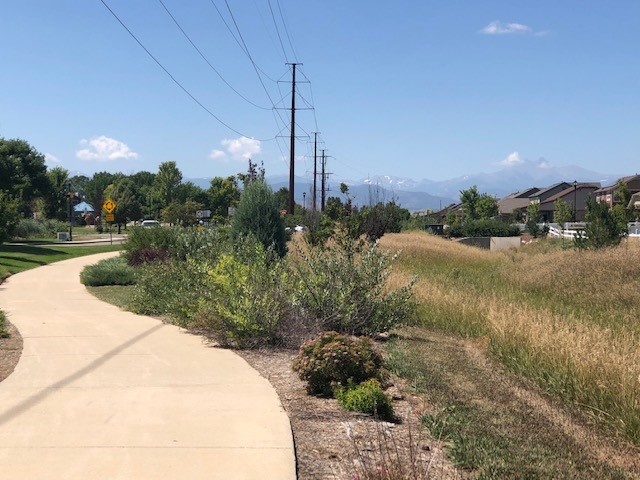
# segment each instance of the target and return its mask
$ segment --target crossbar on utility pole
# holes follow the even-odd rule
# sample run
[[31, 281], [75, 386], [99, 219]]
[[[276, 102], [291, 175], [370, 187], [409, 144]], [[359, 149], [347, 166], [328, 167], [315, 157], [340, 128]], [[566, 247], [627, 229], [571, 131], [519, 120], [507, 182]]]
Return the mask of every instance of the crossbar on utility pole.
[[292, 65], [292, 89], [291, 112], [291, 126], [290, 149], [290, 164], [289, 187], [289, 191], [288, 214], [294, 214], [295, 206], [295, 195], [294, 191], [295, 173], [295, 167], [294, 163], [295, 155], [295, 95], [296, 73], [296, 69], [297, 63], [288, 63], [288, 65]]

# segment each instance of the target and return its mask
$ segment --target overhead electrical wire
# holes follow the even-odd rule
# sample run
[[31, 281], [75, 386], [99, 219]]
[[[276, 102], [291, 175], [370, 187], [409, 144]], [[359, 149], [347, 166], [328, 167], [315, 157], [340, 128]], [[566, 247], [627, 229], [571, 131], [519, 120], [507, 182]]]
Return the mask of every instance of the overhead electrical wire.
[[259, 70], [268, 80], [274, 82], [276, 81], [272, 78], [265, 72], [256, 65], [253, 61], [250, 54], [246, 48], [242, 44], [238, 39], [224, 17], [224, 16], [218, 7], [214, 0], [209, 0], [222, 20], [227, 29], [230, 33], [240, 48], [250, 59], [255, 68]]
[[[138, 44], [147, 54], [171, 79], [175, 84], [206, 112], [221, 124], [233, 132], [241, 136], [255, 139], [253, 136], [247, 135], [232, 127], [221, 119], [202, 103], [188, 90], [167, 70], [164, 66], [144, 45], [119, 17], [109, 6], [104, 0], [100, 0], [103, 5]], [[258, 140], [262, 142], [273, 140], [273, 138], [268, 138], [270, 139]]]
[[297, 55], [293, 46], [293, 45], [289, 31], [287, 27], [287, 23], [283, 14], [283, 12], [279, 0], [276, 0], [278, 8], [282, 21], [288, 40], [291, 49], [295, 60], [297, 63]]
[[231, 85], [211, 63], [193, 41], [182, 27], [175, 17], [167, 7], [163, 0], [158, 0], [159, 2], [178, 28], [188, 41], [201, 57], [208, 65], [229, 88], [245, 101], [259, 109], [269, 110], [272, 108], [262, 106], [255, 103], [246, 97]]
[[271, 0], [267, 0], [272, 19], [276, 30], [277, 36], [279, 40], [282, 51], [284, 56], [285, 62], [289, 61], [285, 50], [277, 23], [273, 10], [271, 2]]

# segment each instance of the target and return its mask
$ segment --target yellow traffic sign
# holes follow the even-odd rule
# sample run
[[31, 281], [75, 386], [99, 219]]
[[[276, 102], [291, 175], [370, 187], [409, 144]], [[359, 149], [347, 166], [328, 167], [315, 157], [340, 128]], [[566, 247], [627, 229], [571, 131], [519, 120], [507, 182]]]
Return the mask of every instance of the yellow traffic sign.
[[115, 215], [109, 213], [105, 215], [105, 221], [110, 222], [114, 222], [115, 220]]
[[106, 212], [110, 214], [114, 211], [116, 207], [116, 203], [111, 199], [107, 199], [103, 204], [103, 208]]

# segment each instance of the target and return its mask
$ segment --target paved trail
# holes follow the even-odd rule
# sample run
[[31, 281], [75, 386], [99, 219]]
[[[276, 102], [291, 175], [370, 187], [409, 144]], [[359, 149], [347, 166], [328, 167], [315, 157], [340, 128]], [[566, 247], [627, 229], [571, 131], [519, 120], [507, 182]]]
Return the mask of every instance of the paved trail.
[[188, 480], [193, 479], [295, 479], [295, 458], [289, 421], [272, 386], [242, 359], [231, 351], [206, 347], [201, 339], [151, 318], [132, 314], [97, 300], [79, 283], [79, 273], [84, 266], [115, 254], [107, 253], [60, 262], [11, 276], [0, 288], [0, 307], [25, 338], [23, 354], [14, 372], [0, 384], [0, 477], [7, 480], [72, 479]]

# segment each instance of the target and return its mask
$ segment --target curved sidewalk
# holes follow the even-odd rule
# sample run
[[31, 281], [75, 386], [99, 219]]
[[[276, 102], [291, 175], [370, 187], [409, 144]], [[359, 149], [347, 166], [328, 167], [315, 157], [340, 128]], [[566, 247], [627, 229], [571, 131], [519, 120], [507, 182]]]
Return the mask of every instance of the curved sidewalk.
[[151, 318], [126, 312], [95, 299], [79, 282], [79, 273], [84, 266], [115, 254], [107, 253], [60, 262], [11, 276], [0, 288], [0, 307], [24, 337], [24, 350], [15, 371], [0, 384], [0, 477], [13, 480], [56, 479], [226, 479], [295, 479], [295, 457], [289, 421], [271, 384], [232, 351], [206, 347], [200, 338]]

